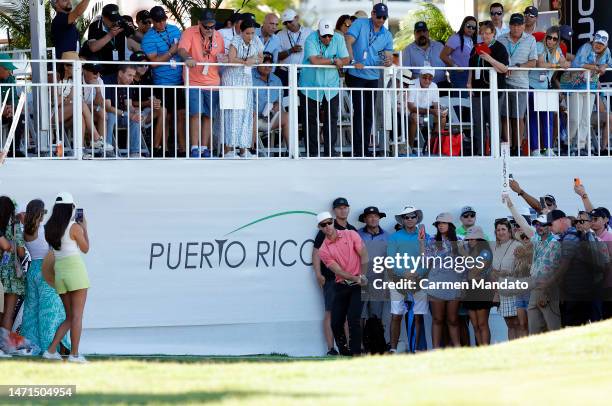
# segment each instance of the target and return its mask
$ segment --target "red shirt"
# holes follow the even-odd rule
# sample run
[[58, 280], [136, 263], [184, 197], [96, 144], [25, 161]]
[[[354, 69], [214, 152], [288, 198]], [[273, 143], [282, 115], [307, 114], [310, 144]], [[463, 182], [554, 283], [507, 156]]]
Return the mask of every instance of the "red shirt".
[[[337, 230], [337, 240], [331, 241], [326, 237], [319, 251], [319, 255], [322, 262], [330, 269], [332, 264], [338, 264], [342, 270], [352, 275], [356, 276], [361, 274], [361, 258], [359, 254], [363, 246], [363, 242], [357, 232], [350, 230]], [[336, 282], [343, 282], [345, 279], [336, 274]]]

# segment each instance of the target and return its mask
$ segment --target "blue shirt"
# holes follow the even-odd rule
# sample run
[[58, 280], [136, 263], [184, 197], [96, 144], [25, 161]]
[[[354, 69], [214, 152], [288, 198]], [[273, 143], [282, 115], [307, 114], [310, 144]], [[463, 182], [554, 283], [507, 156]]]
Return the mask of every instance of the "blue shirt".
[[[301, 90], [301, 92], [309, 98], [321, 102], [324, 96], [329, 101], [339, 93], [340, 81], [338, 70], [334, 67], [332, 68], [303, 68], [300, 75], [299, 84], [300, 87], [326, 87], [337, 88], [330, 90]], [[335, 32], [329, 45], [325, 46], [320, 40], [318, 30], [309, 35], [305, 42], [303, 64], [307, 65], [311, 64], [310, 57], [315, 56], [320, 56], [324, 58], [348, 58], [349, 56], [345, 41], [341, 34]]]
[[[529, 84], [531, 88], [538, 89], [548, 89], [554, 71], [550, 68], [549, 70], [529, 71]], [[544, 62], [549, 63], [558, 64], [560, 61], [562, 53], [561, 49], [558, 47], [552, 52], [546, 48], [542, 42], [536, 43], [536, 48], [538, 59], [541, 54], [544, 58]], [[539, 79], [543, 74], [546, 80], [542, 81]]]
[[[611, 60], [611, 53], [608, 47], [606, 48], [602, 56], [598, 57], [593, 50], [591, 43], [586, 43], [580, 47], [571, 65], [571, 68], [580, 68], [586, 64], [595, 64], [600, 65], [605, 64], [610, 66]], [[561, 89], [586, 89], [586, 83], [587, 77], [586, 72], [565, 72], [562, 76], [560, 82]], [[590, 87], [592, 90], [597, 89], [599, 80], [599, 74], [595, 74], [591, 73], [591, 78]]]
[[[401, 229], [396, 232], [388, 239], [387, 248], [387, 256], [394, 257], [399, 253], [401, 257], [405, 254], [415, 258], [421, 255], [420, 250], [420, 244], [418, 238], [418, 228], [413, 232], [408, 232], [404, 229]], [[395, 272], [398, 276], [402, 275], [407, 269], [396, 269]], [[425, 268], [421, 266], [417, 271], [421, 277], [425, 272]], [[425, 242], [429, 241], [431, 238], [427, 233], [425, 236]]]
[[264, 81], [255, 67], [252, 72], [253, 87], [261, 87], [263, 88], [253, 90], [254, 94], [254, 108], [258, 110], [258, 115], [262, 115], [266, 105], [268, 103], [272, 104], [278, 102], [283, 91], [282, 89], [265, 89], [265, 87], [282, 87], [282, 84], [279, 78], [275, 75], [271, 73], [268, 76], [268, 80]]
[[[153, 54], [160, 56], [167, 53], [174, 43], [180, 41], [181, 33], [179, 28], [171, 24], [167, 24], [166, 28], [163, 32], [158, 32], [152, 27], [144, 36], [141, 45], [142, 50], [148, 55]], [[177, 66], [173, 67], [168, 64], [163, 66], [157, 66], [152, 68], [153, 76], [153, 83], [156, 85], [179, 85], [183, 83], [182, 72], [182, 66]], [[171, 59], [177, 62], [183, 61], [176, 53]]]
[[261, 28], [256, 29], [256, 34], [264, 45], [264, 52], [270, 52], [273, 56], [273, 63], [278, 63], [278, 54], [281, 50], [281, 45], [280, 38], [275, 34], [268, 38], [267, 42], [265, 41], [263, 36], [261, 32]]
[[[440, 54], [445, 46], [441, 43], [431, 39], [429, 45], [426, 49], [421, 48], [414, 42], [407, 46], [402, 52], [402, 65], [406, 67], [417, 67], [426, 66], [439, 67], [443, 68], [446, 67], [445, 63], [440, 59]], [[434, 82], [438, 83], [445, 80], [445, 70], [441, 69], [435, 71]], [[420, 74], [420, 69], [411, 69], [412, 73], [417, 76]]]
[[[393, 39], [391, 34], [383, 25], [378, 32], [375, 32], [372, 19], [361, 18], [354, 21], [346, 34], [356, 39], [352, 46], [353, 52], [353, 57], [356, 63], [360, 63], [366, 66], [383, 66], [384, 51], [393, 52]], [[351, 69], [347, 72], [352, 76], [368, 80], [376, 80], [380, 77], [381, 69]]]

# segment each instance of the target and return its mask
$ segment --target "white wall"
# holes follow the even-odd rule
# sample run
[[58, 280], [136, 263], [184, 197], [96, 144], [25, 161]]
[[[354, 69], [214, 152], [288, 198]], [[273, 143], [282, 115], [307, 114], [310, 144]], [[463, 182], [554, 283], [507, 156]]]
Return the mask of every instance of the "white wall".
[[[478, 221], [491, 236], [493, 219], [508, 214], [500, 202], [500, 161], [489, 159], [422, 159], [332, 160], [189, 161], [185, 160], [125, 161], [61, 161], [9, 160], [0, 170], [2, 192], [24, 203], [39, 196], [50, 206], [57, 191], [72, 191], [79, 207], [84, 207], [89, 224], [92, 251], [85, 257], [92, 285], [85, 314], [83, 348], [86, 353], [244, 354], [280, 352], [295, 355], [320, 355], [326, 351], [321, 332], [322, 298], [309, 267], [301, 264], [297, 247], [285, 245], [282, 253], [284, 262], [297, 261], [293, 266], [282, 266], [278, 257], [266, 267], [257, 263], [257, 242], [278, 243], [292, 239], [299, 245], [316, 234], [314, 215], [299, 213], [277, 216], [232, 233], [237, 228], [267, 216], [290, 211], [317, 212], [330, 209], [330, 200], [343, 195], [352, 204], [351, 222], [357, 225], [358, 212], [373, 204], [389, 214], [382, 225], [387, 229], [393, 228], [393, 214], [409, 203], [424, 209], [426, 227], [431, 231], [436, 214], [450, 210], [456, 217], [461, 206], [468, 204], [477, 207]], [[562, 209], [574, 214], [581, 206], [572, 189], [574, 176], [582, 179], [594, 204], [604, 205], [612, 203], [612, 194], [607, 176], [612, 168], [610, 158], [512, 159], [510, 169], [523, 188], [536, 197], [552, 192]], [[199, 268], [199, 250], [188, 262], [197, 268], [169, 270], [163, 259], [154, 259], [150, 270], [151, 243], [172, 243], [174, 253], [178, 244], [209, 242], [217, 244], [216, 240], [226, 240], [224, 251], [232, 241], [240, 241], [248, 252], [244, 264], [234, 269], [219, 263], [216, 253], [209, 257], [214, 269]], [[505, 334], [498, 318], [493, 332], [499, 341]], [[239, 259], [238, 244], [229, 249], [229, 262]], [[307, 244], [303, 257], [309, 257], [310, 249]]]

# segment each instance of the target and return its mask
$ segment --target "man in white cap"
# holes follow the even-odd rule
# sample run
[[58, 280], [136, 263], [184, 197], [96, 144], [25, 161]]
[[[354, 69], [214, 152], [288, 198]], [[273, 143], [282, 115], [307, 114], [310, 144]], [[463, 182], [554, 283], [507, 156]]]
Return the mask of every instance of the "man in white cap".
[[[309, 156], [319, 156], [320, 149], [319, 140], [319, 123], [323, 123], [323, 156], [336, 156], [340, 155], [334, 150], [338, 133], [339, 90], [340, 84], [339, 70], [349, 63], [349, 56], [343, 36], [334, 30], [334, 25], [330, 20], [323, 18], [318, 25], [318, 30], [309, 35], [305, 43], [303, 65], [328, 65], [336, 68], [303, 68], [299, 80], [301, 105], [306, 105], [308, 114], [307, 133], [307, 151]], [[328, 87], [333, 89], [323, 91], [319, 90], [308, 90], [309, 87], [316, 88], [323, 88]]]
[[[283, 64], [301, 64], [304, 56], [303, 49], [306, 40], [314, 30], [300, 25], [298, 14], [292, 9], [286, 9], [281, 16], [281, 22], [284, 28], [277, 34], [280, 40], [280, 51], [278, 54], [278, 63]], [[288, 72], [287, 68], [282, 67], [277, 70], [276, 74], [281, 80], [284, 86], [288, 86]]]
[[[391, 308], [390, 353], [396, 353], [401, 329], [402, 316], [413, 314], [415, 329], [408, 329], [408, 349], [411, 353], [423, 348], [424, 340], [418, 340], [424, 336], [423, 315], [427, 313], [427, 298], [423, 294], [411, 295], [405, 295], [392, 288], [390, 292]], [[425, 232], [424, 226], [419, 226], [423, 219], [422, 211], [413, 206], [405, 206], [401, 212], [395, 216], [396, 222], [403, 227], [390, 237], [387, 244], [387, 257], [393, 257], [406, 254], [417, 258], [421, 253], [421, 244], [430, 238]], [[404, 269], [390, 269], [392, 279], [406, 277], [408, 270]], [[421, 273], [424, 269], [416, 269], [415, 273]]]
[[407, 103], [410, 114], [409, 119], [409, 146], [413, 148], [412, 153], [416, 155], [420, 153], [414, 145], [414, 142], [416, 137], [417, 127], [425, 123], [425, 118], [429, 118], [430, 128], [434, 133], [438, 133], [445, 128], [448, 113], [448, 109], [440, 109], [438, 87], [433, 81], [435, 73], [431, 67], [425, 67], [420, 72], [419, 78], [414, 84], [410, 86]]
[[361, 287], [367, 284], [366, 274], [368, 265], [368, 255], [367, 250], [358, 233], [352, 230], [336, 230], [332, 216], [328, 211], [317, 214], [317, 227], [325, 235], [325, 239], [319, 251], [321, 260], [335, 275], [335, 297], [332, 310], [332, 330], [337, 340], [344, 335], [344, 323], [348, 321], [349, 331], [349, 344], [350, 352], [346, 353], [346, 349], [340, 348], [340, 353], [344, 355], [361, 355], [362, 331], [360, 318], [362, 312]]

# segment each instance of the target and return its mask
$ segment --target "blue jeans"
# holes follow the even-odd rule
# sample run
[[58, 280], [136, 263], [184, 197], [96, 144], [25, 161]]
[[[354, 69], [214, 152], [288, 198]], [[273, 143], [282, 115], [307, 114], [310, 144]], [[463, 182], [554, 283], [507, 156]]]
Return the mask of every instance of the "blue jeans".
[[128, 127], [129, 147], [129, 154], [141, 152], [141, 128], [139, 123], [128, 119], [126, 113], [126, 117], [119, 117], [115, 114], [107, 111], [106, 126], [106, 143], [113, 146], [113, 137], [115, 125], [118, 124], [123, 127]]

